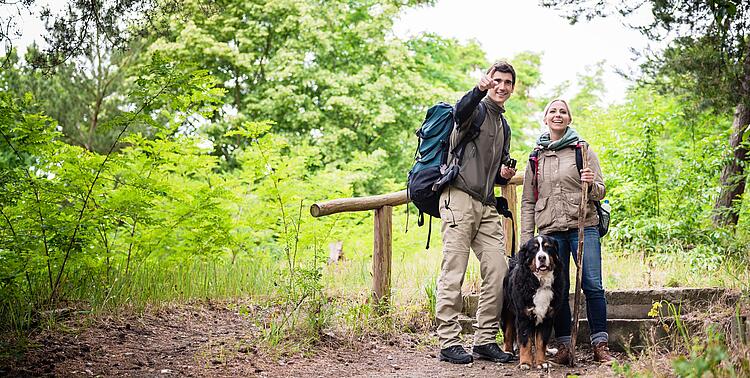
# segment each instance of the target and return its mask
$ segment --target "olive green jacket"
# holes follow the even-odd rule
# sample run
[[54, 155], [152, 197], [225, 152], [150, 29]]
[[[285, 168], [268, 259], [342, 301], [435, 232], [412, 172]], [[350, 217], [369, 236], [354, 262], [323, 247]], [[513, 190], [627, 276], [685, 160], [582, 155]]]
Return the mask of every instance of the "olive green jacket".
[[[453, 131], [450, 140], [450, 151], [452, 151], [468, 130], [478, 112], [478, 105], [481, 100], [485, 107], [485, 118], [480, 128], [480, 133], [478, 137], [468, 143], [465, 147], [458, 174], [451, 186], [467, 193], [472, 197], [486, 205], [495, 205], [494, 187], [502, 163], [506, 164], [510, 158], [508, 154], [510, 143], [510, 133], [505, 137], [503, 123], [507, 123], [502, 113], [506, 111], [488, 97], [485, 97], [487, 91], [481, 91], [475, 87], [464, 96], [458, 103], [456, 107], [457, 129]], [[449, 163], [454, 161], [454, 157], [451, 153], [448, 158]]]

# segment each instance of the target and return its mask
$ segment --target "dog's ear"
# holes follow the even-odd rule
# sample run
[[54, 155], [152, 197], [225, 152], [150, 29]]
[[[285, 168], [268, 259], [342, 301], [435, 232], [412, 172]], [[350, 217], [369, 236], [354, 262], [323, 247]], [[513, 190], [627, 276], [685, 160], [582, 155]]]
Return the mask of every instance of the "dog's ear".
[[523, 243], [519, 249], [518, 254], [520, 259], [523, 260], [523, 255], [524, 257], [527, 253], [529, 248], [529, 245], [532, 239], [530, 239]]
[[522, 265], [526, 265], [527, 263], [527, 258], [529, 254], [529, 251], [533, 242], [533, 238], [531, 238], [521, 245], [521, 246], [518, 253], [518, 262]]
[[556, 238], [548, 237], [547, 241], [551, 246], [551, 250], [549, 251], [552, 259], [553, 259], [555, 266], [555, 270], [557, 270], [561, 269], [561, 265], [560, 262], [561, 262], [559, 254], [559, 244]]
[[533, 264], [532, 263], [539, 248], [540, 248], [538, 237], [534, 237], [528, 241], [526, 245], [527, 247], [527, 252], [524, 259], [524, 263], [527, 265]]

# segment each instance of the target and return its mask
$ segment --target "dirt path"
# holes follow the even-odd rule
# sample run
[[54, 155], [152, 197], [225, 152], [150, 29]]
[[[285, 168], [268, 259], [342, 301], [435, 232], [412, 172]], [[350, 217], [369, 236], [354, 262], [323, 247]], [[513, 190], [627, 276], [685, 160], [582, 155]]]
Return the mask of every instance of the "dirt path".
[[614, 376], [609, 368], [600, 366], [588, 360], [575, 369], [556, 367], [547, 372], [535, 370], [523, 371], [516, 368], [516, 364], [498, 364], [482, 361], [467, 365], [454, 365], [436, 360], [437, 347], [424, 342], [430, 339], [427, 335], [404, 335], [396, 340], [385, 340], [374, 337], [363, 341], [339, 340], [329, 337], [313, 350], [289, 354], [260, 350], [256, 341], [260, 331], [255, 324], [254, 316], [242, 315], [225, 304], [203, 304], [174, 306], [140, 315], [133, 315], [84, 321], [69, 320], [63, 323], [62, 329], [53, 333], [43, 332], [30, 337], [31, 346], [21, 355], [0, 360], [0, 376], [198, 376], [225, 377], [246, 376], [269, 377], [480, 377], [490, 376], [558, 377], [570, 374], [593, 377]]

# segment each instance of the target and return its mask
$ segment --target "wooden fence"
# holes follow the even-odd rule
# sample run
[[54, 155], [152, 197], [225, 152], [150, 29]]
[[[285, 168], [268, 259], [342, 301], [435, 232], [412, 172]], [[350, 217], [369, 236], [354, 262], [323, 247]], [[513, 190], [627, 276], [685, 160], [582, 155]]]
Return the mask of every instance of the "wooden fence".
[[[370, 211], [374, 209], [374, 235], [372, 273], [373, 278], [372, 287], [372, 298], [375, 304], [383, 304], [387, 309], [391, 285], [392, 237], [392, 210], [394, 206], [403, 205], [408, 202], [406, 189], [398, 192], [375, 196], [351, 198], [342, 198], [313, 204], [310, 209], [311, 216], [318, 217], [344, 212]], [[509, 184], [501, 187], [503, 197], [507, 199], [514, 221], [517, 221], [518, 202], [517, 197], [517, 187], [523, 184], [523, 172], [518, 172], [509, 182]], [[514, 229], [518, 241], [518, 223], [514, 228], [510, 219], [503, 218], [505, 234], [506, 254], [511, 254], [511, 236]]]

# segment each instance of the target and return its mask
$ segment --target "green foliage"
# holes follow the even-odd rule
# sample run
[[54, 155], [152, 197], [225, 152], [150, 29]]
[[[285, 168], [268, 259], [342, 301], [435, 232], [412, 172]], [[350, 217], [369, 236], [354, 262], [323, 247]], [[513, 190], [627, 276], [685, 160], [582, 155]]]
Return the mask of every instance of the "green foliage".
[[685, 377], [702, 377], [709, 372], [712, 377], [737, 377], [734, 366], [729, 361], [729, 355], [726, 344], [723, 337], [714, 330], [709, 329], [707, 339], [703, 341], [697, 341], [692, 345], [689, 356], [680, 356], [672, 362], [675, 372], [678, 376]]
[[363, 178], [355, 190], [361, 194], [382, 193], [390, 182], [404, 183], [414, 148], [413, 132], [422, 120], [426, 109], [437, 100], [450, 101], [476, 84], [468, 74], [479, 69], [484, 70], [489, 64], [476, 42], [464, 43], [431, 35], [419, 36], [409, 41], [399, 40], [391, 35], [393, 20], [403, 8], [423, 2], [381, 1], [356, 1], [301, 2], [295, 1], [225, 1], [212, 7], [196, 1], [185, 2], [191, 16], [187, 21], [181, 18], [172, 21], [173, 34], [155, 42], [152, 48], [208, 68], [226, 90], [226, 106], [211, 119], [217, 122], [208, 128], [208, 137], [213, 143], [215, 156], [220, 156], [223, 170], [240, 168], [237, 152], [245, 146], [246, 140], [231, 137], [225, 133], [241, 126], [243, 122], [268, 119], [274, 122], [275, 132], [288, 138], [292, 144], [302, 143], [315, 146], [319, 155], [319, 167], [333, 165], [342, 169], [360, 159], [377, 159], [379, 163], [368, 170], [379, 179]]
[[[28, 103], [19, 104], [10, 93], [2, 92], [3, 117], [0, 122], [4, 151], [11, 151], [16, 158], [15, 164], [9, 165], [8, 180], [3, 182], [2, 210], [4, 222], [0, 235], [4, 241], [0, 256], [6, 262], [1, 273], [5, 291], [0, 313], [5, 317], [15, 312], [28, 314], [32, 309], [43, 309], [61, 298], [69, 297], [65, 291], [89, 284], [99, 285], [102, 279], [106, 282], [116, 261], [123, 259], [127, 276], [134, 243], [162, 243], [148, 238], [136, 238], [135, 230], [138, 219], [145, 224], [168, 213], [141, 215], [160, 203], [165, 190], [148, 181], [153, 168], [169, 165], [183, 171], [177, 172], [177, 177], [190, 173], [200, 178], [211, 170], [201, 169], [201, 160], [193, 160], [191, 164], [182, 164], [183, 153], [169, 155], [169, 150], [191, 150], [190, 138], [162, 139], [141, 142], [143, 149], [131, 148], [122, 155], [100, 155], [61, 142], [55, 123], [40, 114], [27, 113]], [[170, 70], [171, 63], [155, 57], [145, 76], [157, 74], [148, 80], [138, 79], [139, 87], [132, 97], [139, 106], [112, 121], [111, 127], [119, 132], [118, 139], [133, 124], [145, 124], [154, 127], [155, 104], [162, 102], [160, 111], [174, 121], [196, 112], [193, 107], [209, 106], [215, 92], [209, 88], [210, 80], [204, 75], [197, 74], [183, 75], [181, 70]], [[178, 181], [172, 184], [186, 190], [194, 189], [195, 201], [175, 201], [190, 208], [183, 211], [209, 211], [213, 208], [208, 198], [217, 197], [207, 185], [205, 189], [190, 188]], [[202, 240], [207, 236], [195, 233], [184, 239], [185, 235], [177, 235], [180, 240], [187, 240], [208, 246], [217, 245], [214, 240]], [[120, 231], [129, 236], [127, 254], [114, 252], [120, 244], [117, 236]], [[218, 227], [227, 222], [223, 219], [208, 216], [195, 219], [203, 224], [215, 222]], [[120, 175], [118, 171], [132, 169], [131, 163], [141, 169]], [[152, 153], [151, 157], [139, 156], [145, 149]], [[23, 327], [28, 318], [11, 326]], [[170, 135], [169, 127], [161, 127], [163, 134]], [[204, 167], [216, 159], [203, 159]], [[137, 138], [130, 138], [127, 143], [137, 142]], [[117, 138], [109, 150], [115, 149]]]
[[612, 366], [612, 371], [619, 376], [629, 378], [636, 378], [649, 377], [653, 375], [647, 373], [641, 372], [637, 370], [629, 363], [625, 362], [615, 361]]
[[446, 97], [455, 95], [456, 90], [460, 90], [471, 87], [476, 84], [467, 73], [477, 70], [484, 72], [488, 63], [476, 41], [471, 41], [465, 45], [461, 45], [457, 40], [443, 38], [433, 34], [428, 33], [419, 35], [405, 42], [409, 51], [413, 52], [415, 69], [422, 82], [432, 84], [430, 90], [434, 95], [433, 101], [438, 101]]
[[430, 314], [431, 321], [434, 322], [435, 320], [436, 309], [437, 297], [437, 277], [430, 277], [424, 285], [424, 291], [427, 298], [425, 311]]
[[[133, 105], [124, 95], [129, 91], [132, 84], [125, 76], [134, 74], [132, 67], [140, 49], [136, 44], [127, 52], [110, 52], [99, 46], [74, 61], [63, 63], [51, 69], [35, 68], [32, 63], [40, 53], [36, 45], [32, 43], [22, 61], [13, 50], [6, 57], [6, 66], [0, 73], [0, 87], [20, 97], [30, 92], [35, 100], [31, 105], [30, 111], [42, 112], [56, 120], [63, 135], [61, 139], [70, 144], [81, 146], [89, 150], [105, 154], [120, 131], [105, 125], [110, 121], [122, 114], [123, 109]], [[147, 128], [140, 128], [139, 132], [147, 132]]]
[[743, 143], [748, 124], [748, 104], [750, 100], [750, 76], [748, 32], [750, 28], [750, 2], [737, 0], [716, 1], [712, 0], [696, 1], [675, 0], [671, 1], [627, 1], [608, 3], [589, 0], [542, 0], [543, 6], [559, 8], [573, 24], [583, 17], [589, 20], [595, 17], [603, 17], [616, 12], [626, 17], [642, 7], [648, 8], [654, 19], [650, 25], [635, 27], [651, 40], [669, 40], [668, 46], [658, 53], [647, 52], [645, 63], [641, 66], [643, 74], [640, 78], [642, 82], [654, 84], [664, 94], [676, 95], [700, 105], [700, 113], [710, 109], [724, 116], [734, 116], [735, 121], [731, 128], [733, 137], [727, 139], [724, 164], [721, 191], [715, 202], [714, 224], [719, 227], [733, 227], [737, 225], [747, 178], [744, 168], [747, 164], [747, 149]]
[[[648, 315], [657, 318], [661, 326], [667, 334], [670, 342], [669, 348], [675, 355], [671, 359], [674, 374], [681, 377], [702, 377], [706, 376], [719, 377], [730, 377], [745, 376], [748, 372], [748, 364], [747, 357], [741, 353], [731, 353], [731, 349], [722, 330], [727, 329], [725, 325], [719, 325], [726, 319], [718, 319], [720, 324], [712, 324], [702, 329], [688, 326], [683, 320], [680, 307], [666, 301], [654, 302]], [[641, 371], [629, 363], [613, 366], [614, 371], [623, 376], [632, 377], [650, 376], [654, 372]]]
[[534, 98], [529, 91], [541, 83], [541, 54], [529, 52], [523, 52], [508, 60], [514, 67], [517, 77], [513, 95], [510, 100], [505, 103], [506, 111], [505, 115], [512, 129], [511, 156], [515, 158], [520, 162], [526, 162], [530, 151], [535, 147], [536, 135], [531, 138], [526, 137], [530, 131], [535, 133], [539, 128], [539, 122], [532, 116], [542, 110], [544, 102]]
[[[120, 152], [101, 155], [62, 142], [52, 119], [28, 111], [34, 106], [30, 97], [20, 102], [7, 92], [1, 94], [4, 168], [2, 179], [2, 217], [0, 258], [5, 262], [1, 269], [0, 316], [8, 327], [20, 329], [37, 324], [40, 312], [56, 306], [61, 301], [78, 302], [81, 307], [107, 308], [129, 303], [139, 306], [155, 301], [250, 294], [273, 295], [276, 299], [270, 305], [279, 311], [265, 327], [269, 342], [278, 342], [296, 328], [306, 329], [312, 341], [319, 337], [331, 318], [329, 299], [323, 292], [321, 246], [331, 236], [336, 219], [314, 220], [302, 210], [314, 199], [351, 196], [355, 180], [370, 174], [374, 163], [360, 160], [345, 173], [334, 166], [321, 167], [316, 148], [308, 143], [293, 144], [288, 137], [272, 133], [273, 122], [244, 122], [226, 137], [241, 139], [247, 148], [236, 153], [243, 169], [221, 174], [217, 157], [210, 155], [205, 137], [189, 131], [190, 120], [211, 115], [224, 91], [214, 87], [214, 79], [201, 70], [192, 70], [155, 54], [149, 66], [144, 66], [129, 98], [138, 106], [111, 121], [110, 127], [120, 133], [110, 149]], [[152, 136], [126, 132], [133, 124], [152, 128]]]
[[[713, 228], [709, 220], [712, 210], [712, 202], [718, 191], [723, 145], [730, 120], [707, 111], [696, 112], [690, 102], [667, 96], [661, 96], [646, 88], [631, 92], [627, 104], [611, 107], [608, 111], [594, 110], [577, 117], [576, 122], [583, 135], [590, 141], [601, 162], [607, 186], [607, 196], [613, 208], [613, 226], [608, 245], [617, 249], [647, 254], [677, 252], [682, 256], [695, 256], [697, 268], [710, 260], [703, 257], [726, 254], [732, 239], [724, 230]], [[721, 263], [714, 259], [713, 264]]]

